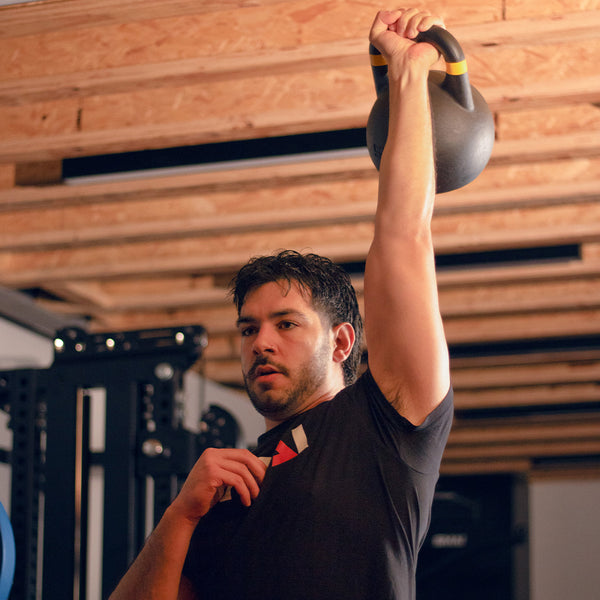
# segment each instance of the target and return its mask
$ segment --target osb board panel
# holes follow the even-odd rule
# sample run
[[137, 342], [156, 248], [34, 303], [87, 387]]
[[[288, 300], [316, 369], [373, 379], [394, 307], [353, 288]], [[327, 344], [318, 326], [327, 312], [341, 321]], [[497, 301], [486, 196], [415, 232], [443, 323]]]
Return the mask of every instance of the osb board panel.
[[556, 45], [549, 43], [540, 45], [524, 43], [517, 48], [503, 47], [492, 48], [467, 56], [469, 71], [475, 85], [486, 87], [501, 85], [520, 85], [524, 87], [531, 83], [549, 80], [558, 84], [561, 80], [565, 81], [597, 72], [598, 57], [600, 56], [600, 38]]
[[600, 260], [600, 243], [589, 243], [584, 246], [582, 254], [584, 259], [592, 261]]
[[46, 137], [58, 134], [73, 133], [78, 132], [79, 101], [76, 97], [62, 100], [34, 103], [23, 106], [0, 106], [0, 131], [2, 131], [1, 145], [3, 140], [14, 139], [25, 139], [36, 136]]
[[142, 14], [144, 19], [160, 18], [181, 15], [205, 13], [221, 10], [225, 7], [241, 9], [248, 5], [253, 6], [275, 4], [286, 0], [203, 0], [199, 2], [195, 0], [132, 0], [125, 2], [118, 0], [61, 0], [57, 2], [43, 0], [24, 5], [0, 7], [1, 20], [0, 35], [8, 37], [20, 36], [43, 32], [65, 30], [75, 30], [89, 26], [90, 21], [104, 25], [111, 25], [140, 20]]
[[600, 175], [600, 159], [594, 157], [566, 160], [546, 161], [535, 163], [494, 166], [488, 166], [477, 179], [470, 183], [466, 189], [473, 191], [494, 188], [510, 189], [511, 187], [521, 185], [550, 183], [548, 182], [560, 183], [572, 181], [591, 180], [597, 179]]
[[251, 128], [263, 122], [277, 119], [272, 115], [283, 114], [293, 129], [293, 121], [310, 120], [309, 113], [324, 118], [330, 113], [345, 111], [363, 113], [365, 122], [375, 97], [371, 73], [366, 59], [364, 69], [354, 69], [326, 70], [308, 73], [244, 79], [234, 83], [223, 82], [103, 96], [84, 98], [81, 123], [83, 132], [136, 125], [207, 120], [222, 121], [223, 127], [239, 125]]
[[[223, 82], [83, 98], [80, 111], [76, 100], [61, 100], [52, 102], [0, 107], [0, 126], [5, 124], [5, 141], [16, 140], [32, 135], [67, 134], [79, 131], [83, 134], [96, 131], [114, 131], [113, 139], [123, 138], [124, 132], [118, 130], [133, 127], [149, 127], [148, 132], [164, 125], [189, 122], [189, 137], [222, 139], [246, 137], [261, 136], [272, 127], [274, 131], [296, 132], [341, 127], [340, 119], [348, 119], [347, 126], [363, 126], [375, 97], [369, 68], [366, 63], [364, 68], [350, 68], [298, 74], [251, 78], [238, 81], [233, 85]], [[530, 81], [551, 79], [559, 84], [561, 76], [572, 78], [585, 73], [596, 67], [600, 46], [599, 42], [571, 45], [567, 54], [564, 47], [552, 51], [556, 61], [541, 61], [531, 64], [527, 49], [519, 52], [524, 61], [517, 71], [530, 73]], [[494, 85], [515, 83], [515, 75], [501, 67], [506, 57], [494, 55], [495, 65], [487, 65], [480, 78], [491, 78]], [[122, 140], [119, 145], [122, 150], [149, 147], [138, 141], [127, 142]], [[554, 68], [557, 60], [561, 66], [560, 71]], [[71, 155], [72, 150], [65, 148], [65, 155]], [[72, 145], [74, 141], [55, 142]], [[497, 74], [508, 72], [509, 76]]]
[[497, 139], [521, 139], [552, 135], [574, 133], [578, 131], [597, 131], [600, 137], [600, 108], [590, 104], [578, 104], [559, 107], [541, 108], [534, 110], [503, 112], [499, 113], [496, 120], [496, 133]]
[[[210, 275], [202, 275], [198, 276], [192, 275], [158, 279], [154, 278], [149, 279], [139, 278], [135, 280], [117, 280], [101, 282], [98, 284], [103, 293], [114, 297], [117, 303], [120, 297], [126, 297], [153, 294], [175, 294], [181, 292], [211, 290], [215, 290], [215, 278]], [[224, 298], [225, 294], [221, 294], [221, 300]]]
[[[318, 0], [295, 0], [278, 4], [276, 12], [270, 3], [264, 6], [246, 6], [242, 9], [224, 4], [223, 10], [168, 18], [145, 20], [144, 10], [140, 9], [137, 21], [97, 27], [91, 26], [83, 30], [60, 31], [17, 38], [0, 39], [0, 73], [6, 73], [2, 78], [28, 77], [164, 61], [203, 56], [208, 57], [223, 53], [241, 53], [269, 49], [274, 50], [341, 39], [362, 38], [366, 41], [371, 23], [381, 4], [373, 0], [361, 1], [338, 0], [325, 2]], [[482, 3], [464, 0], [454, 4], [450, 11], [443, 2], [427, 3], [429, 10], [446, 13], [449, 28], [453, 21], [463, 24], [501, 20], [501, 1]]]
[[550, 385], [556, 383], [570, 383], [596, 381], [600, 375], [600, 364], [597, 351], [596, 357], [587, 361], [575, 362], [565, 362], [566, 356], [562, 361], [558, 358], [554, 363], [549, 358], [547, 363], [535, 364], [519, 364], [507, 366], [499, 365], [484, 367], [474, 365], [470, 367], [458, 367], [451, 365], [453, 377], [453, 388], [458, 389], [470, 389], [534, 385]]
[[542, 2], [539, 0], [505, 0], [505, 15], [507, 19], [511, 19], [542, 16], [560, 15], [566, 12], [571, 12], [589, 10], [594, 10], [600, 8], [600, 0], [550, 0]]
[[445, 319], [444, 324], [445, 330], [449, 343], [483, 343], [487, 342], [534, 339], [540, 339], [565, 336], [592, 335], [600, 333], [600, 310], [568, 310], [533, 314], [515, 315], [503, 315], [475, 318], [461, 317]]
[[[289, 46], [279, 51], [267, 49], [214, 55], [208, 59], [200, 57], [91, 70], [4, 81], [0, 81], [0, 102], [10, 104], [23, 104], [28, 102], [61, 98], [74, 95], [85, 96], [182, 85], [189, 85], [279, 73], [303, 72], [318, 69], [365, 65], [365, 37], [357, 37], [301, 46]], [[559, 44], [600, 38], [600, 11], [565, 14], [560, 18], [532, 19], [461, 26], [453, 30], [469, 57], [483, 55], [496, 47], [513, 48], [523, 44]], [[504, 95], [531, 103], [533, 99], [523, 98], [528, 93], [538, 97], [547, 96], [546, 102], [556, 102], [556, 91], [539, 83], [529, 84], [526, 90], [515, 85], [505, 91]], [[569, 87], [562, 92], [577, 97], [585, 97], [592, 101], [597, 97], [593, 91], [598, 84], [592, 75], [565, 83]], [[503, 93], [499, 88], [490, 88], [486, 93], [495, 107]]]
[[440, 304], [442, 312], [446, 317], [463, 315], [502, 314], [533, 312], [571, 308], [600, 308], [600, 277], [592, 277], [584, 279], [527, 282], [519, 281], [515, 283], [505, 282], [494, 285], [485, 284], [478, 286], [474, 285], [467, 288], [454, 289], [444, 288], [440, 290]]
[[13, 188], [15, 181], [15, 164], [0, 164], [0, 189], [4, 189]]

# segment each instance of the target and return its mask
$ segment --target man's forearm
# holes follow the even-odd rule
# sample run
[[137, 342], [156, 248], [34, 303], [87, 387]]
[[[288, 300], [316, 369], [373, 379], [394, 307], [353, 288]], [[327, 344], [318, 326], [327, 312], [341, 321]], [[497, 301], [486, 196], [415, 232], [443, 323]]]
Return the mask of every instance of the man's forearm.
[[378, 212], [381, 217], [377, 222], [379, 234], [388, 230], [395, 238], [399, 233], [414, 234], [413, 227], [422, 228], [429, 232], [435, 192], [435, 178], [433, 158], [431, 118], [430, 114], [427, 81], [428, 72], [421, 69], [407, 69], [396, 77], [390, 77], [390, 117], [388, 138], [381, 162]]
[[168, 507], [163, 517], [147, 541], [144, 547], [111, 596], [108, 600], [177, 600], [181, 575], [190, 540], [195, 527], [194, 523], [177, 515], [172, 509]]

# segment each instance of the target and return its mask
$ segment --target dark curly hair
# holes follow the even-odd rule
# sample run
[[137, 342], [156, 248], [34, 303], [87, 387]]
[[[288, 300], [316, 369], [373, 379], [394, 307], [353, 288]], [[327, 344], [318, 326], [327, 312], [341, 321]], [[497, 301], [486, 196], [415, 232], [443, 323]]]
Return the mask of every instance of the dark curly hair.
[[284, 250], [275, 255], [259, 256], [253, 258], [241, 268], [230, 284], [231, 293], [239, 315], [248, 293], [269, 282], [286, 281], [290, 286], [294, 283], [299, 284], [302, 289], [310, 293], [314, 309], [325, 315], [333, 327], [346, 321], [353, 326], [355, 333], [355, 342], [350, 354], [342, 365], [345, 385], [349, 385], [356, 380], [360, 362], [363, 327], [355, 291], [348, 274], [338, 265], [329, 259], [312, 253], [304, 254], [290, 250]]

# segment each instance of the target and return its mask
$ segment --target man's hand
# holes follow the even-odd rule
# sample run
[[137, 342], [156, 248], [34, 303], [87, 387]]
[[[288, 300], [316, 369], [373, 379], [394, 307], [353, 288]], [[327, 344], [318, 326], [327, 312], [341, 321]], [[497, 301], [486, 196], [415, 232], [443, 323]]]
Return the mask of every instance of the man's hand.
[[384, 56], [390, 68], [396, 70], [396, 66], [401, 70], [406, 68], [408, 62], [416, 61], [426, 68], [431, 67], [439, 58], [439, 52], [430, 44], [417, 44], [412, 41], [419, 33], [428, 30], [434, 25], [444, 27], [443, 20], [439, 17], [431, 15], [431, 13], [413, 8], [408, 10], [380, 11], [377, 15], [372, 25], [369, 37], [370, 41]]
[[242, 503], [248, 507], [257, 496], [267, 468], [263, 462], [247, 450], [239, 449], [221, 449], [209, 448], [203, 452], [188, 476], [179, 494], [171, 506], [172, 509], [192, 522], [197, 521], [202, 517], [217, 503], [221, 500], [228, 487], [234, 488], [239, 495]]

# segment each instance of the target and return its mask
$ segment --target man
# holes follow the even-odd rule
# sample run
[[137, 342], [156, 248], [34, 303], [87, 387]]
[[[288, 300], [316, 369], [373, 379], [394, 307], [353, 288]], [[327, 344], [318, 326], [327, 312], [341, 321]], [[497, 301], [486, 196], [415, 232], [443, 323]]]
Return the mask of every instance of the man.
[[442, 22], [428, 13], [414, 9], [379, 12], [371, 28], [370, 39], [388, 61], [390, 85], [390, 120], [387, 144], [382, 157], [375, 231], [365, 270], [365, 329], [368, 351], [368, 371], [353, 383], [361, 332], [360, 318], [349, 284], [329, 260], [288, 252], [255, 260], [239, 271], [233, 296], [238, 307], [242, 368], [248, 393], [257, 410], [265, 417], [267, 432], [259, 439], [256, 455], [242, 449], [206, 449], [112, 598], [232, 600], [414, 599], [417, 554], [426, 533], [439, 465], [452, 419], [448, 353], [438, 305], [431, 228], [435, 184], [427, 76], [438, 55], [431, 45], [411, 42], [418, 33]]

